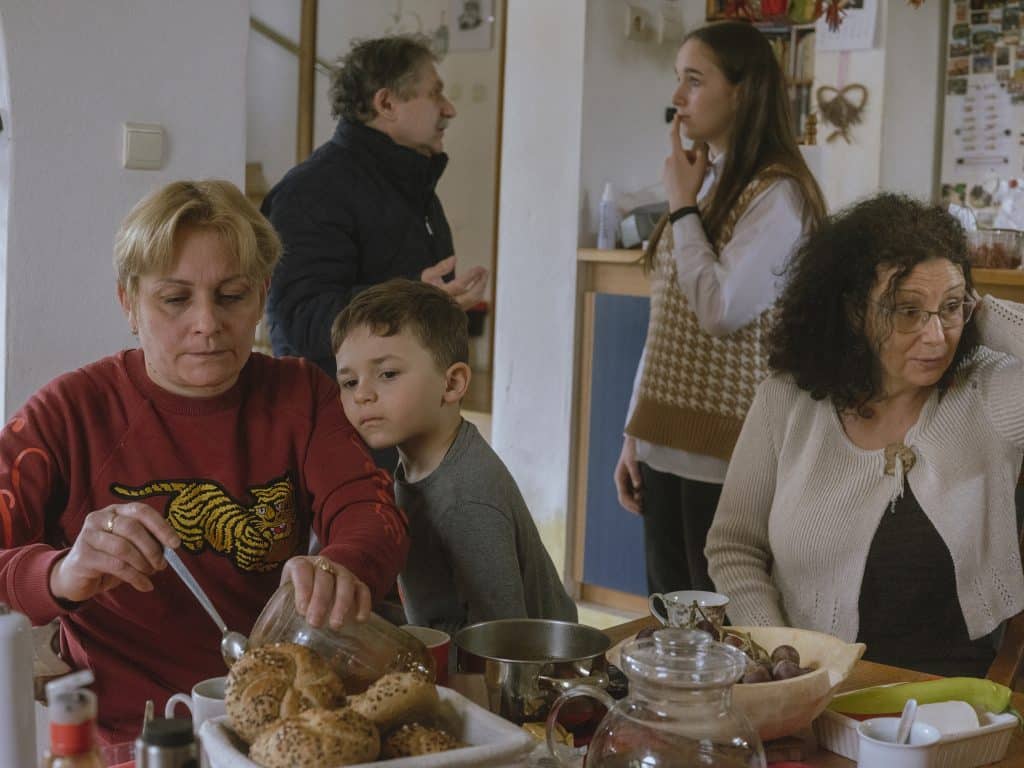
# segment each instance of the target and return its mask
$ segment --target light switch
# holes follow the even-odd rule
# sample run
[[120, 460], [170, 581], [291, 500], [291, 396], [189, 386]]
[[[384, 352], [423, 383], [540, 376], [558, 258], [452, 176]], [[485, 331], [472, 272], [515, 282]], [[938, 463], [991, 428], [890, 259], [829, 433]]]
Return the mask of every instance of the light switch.
[[123, 126], [123, 168], [133, 169], [157, 170], [163, 166], [164, 131], [162, 125], [125, 122]]

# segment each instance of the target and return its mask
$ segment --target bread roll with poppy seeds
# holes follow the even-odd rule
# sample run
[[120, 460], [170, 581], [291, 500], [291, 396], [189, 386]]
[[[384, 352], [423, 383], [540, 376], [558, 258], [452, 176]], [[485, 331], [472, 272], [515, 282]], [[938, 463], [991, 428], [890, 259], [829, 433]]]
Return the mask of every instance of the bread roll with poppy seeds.
[[381, 759], [417, 756], [436, 753], [458, 748], [465, 746], [445, 731], [415, 723], [410, 723], [402, 726], [388, 735], [384, 740], [381, 750]]
[[225, 707], [233, 729], [247, 742], [252, 742], [261, 729], [278, 720], [314, 708], [337, 709], [345, 704], [345, 690], [340, 678], [316, 653], [306, 647], [291, 643], [278, 643], [249, 650], [232, 667], [228, 674], [225, 689]]
[[366, 692], [349, 697], [348, 705], [377, 725], [383, 733], [406, 722], [427, 720], [435, 714], [439, 705], [439, 698], [434, 684], [419, 675], [409, 672], [387, 673], [370, 685]]
[[264, 768], [328, 768], [376, 761], [380, 752], [380, 739], [378, 730], [372, 723], [351, 709], [346, 708], [340, 710], [312, 709], [295, 716], [282, 719], [262, 730], [251, 745], [249, 758]]

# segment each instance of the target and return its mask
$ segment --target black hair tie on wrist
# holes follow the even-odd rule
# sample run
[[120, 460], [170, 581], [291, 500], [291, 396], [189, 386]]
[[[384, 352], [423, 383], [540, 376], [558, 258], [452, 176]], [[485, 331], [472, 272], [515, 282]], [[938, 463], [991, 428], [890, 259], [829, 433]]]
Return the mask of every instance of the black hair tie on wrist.
[[689, 206], [684, 206], [670, 213], [669, 218], [669, 223], [674, 223], [677, 221], [690, 214], [695, 214], [700, 216], [700, 212], [698, 206], [694, 205]]

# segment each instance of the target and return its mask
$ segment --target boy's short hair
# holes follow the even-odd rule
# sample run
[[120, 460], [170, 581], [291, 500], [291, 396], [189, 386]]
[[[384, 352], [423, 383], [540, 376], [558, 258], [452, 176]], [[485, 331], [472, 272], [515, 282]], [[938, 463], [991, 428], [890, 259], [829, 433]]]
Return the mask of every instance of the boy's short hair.
[[358, 328], [366, 327], [379, 336], [392, 336], [406, 330], [411, 331], [432, 356], [442, 372], [455, 363], [468, 363], [468, 319], [466, 313], [450, 295], [429, 283], [404, 279], [393, 279], [361, 291], [335, 319], [331, 331], [332, 352], [335, 356], [348, 335]]

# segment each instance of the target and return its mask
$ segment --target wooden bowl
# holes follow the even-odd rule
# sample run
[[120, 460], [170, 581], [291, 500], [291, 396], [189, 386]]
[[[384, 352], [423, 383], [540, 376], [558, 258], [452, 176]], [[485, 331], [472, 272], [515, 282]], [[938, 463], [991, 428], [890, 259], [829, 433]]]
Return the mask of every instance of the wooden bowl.
[[792, 679], [752, 684], [738, 684], [733, 687], [733, 700], [736, 708], [744, 713], [758, 731], [763, 741], [790, 735], [808, 726], [829, 705], [837, 687], [850, 673], [865, 651], [864, 643], [847, 643], [833, 636], [808, 630], [783, 627], [735, 627], [750, 634], [752, 639], [771, 653], [777, 646], [785, 644], [793, 646], [800, 654], [801, 666], [815, 668], [810, 672]]

